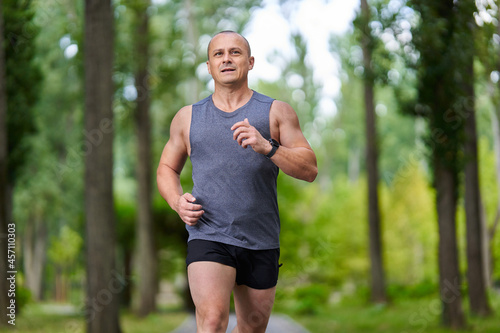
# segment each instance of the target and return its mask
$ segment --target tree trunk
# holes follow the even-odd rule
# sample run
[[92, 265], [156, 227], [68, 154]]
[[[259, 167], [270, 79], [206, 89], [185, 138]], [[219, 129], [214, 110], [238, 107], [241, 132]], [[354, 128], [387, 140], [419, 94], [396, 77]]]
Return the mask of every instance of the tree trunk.
[[452, 171], [446, 168], [438, 156], [434, 156], [435, 184], [437, 195], [437, 205], [439, 232], [439, 247], [438, 251], [439, 263], [439, 272], [440, 292], [443, 312], [442, 315], [443, 324], [448, 327], [455, 329], [463, 328], [465, 325], [465, 319], [462, 307], [462, 303], [460, 287], [460, 277], [458, 261], [456, 234], [456, 182]]
[[26, 287], [30, 290], [34, 300], [39, 301], [43, 299], [43, 273], [46, 262], [47, 246], [48, 231], [44, 222], [37, 218], [34, 218], [32, 222], [27, 223], [23, 245], [25, 279]]
[[374, 106], [374, 74], [371, 65], [372, 60], [371, 39], [371, 35], [369, 26], [370, 10], [366, 0], [361, 0], [361, 8], [363, 21], [362, 25], [363, 29], [362, 43], [364, 68], [365, 72], [364, 83], [364, 96], [366, 116], [366, 163], [368, 179], [368, 199], [369, 207], [368, 211], [369, 223], [369, 244], [371, 267], [371, 301], [379, 303], [383, 303], [387, 301], [385, 286], [385, 280], [383, 262], [379, 205], [378, 190], [378, 169], [377, 165], [378, 161], [376, 127], [376, 120]]
[[468, 70], [469, 78], [465, 88], [469, 101], [465, 107], [470, 108], [466, 110], [467, 118], [465, 122], [465, 144], [464, 151], [466, 160], [465, 169], [465, 200], [466, 222], [467, 256], [467, 269], [468, 293], [471, 312], [476, 315], [485, 316], [491, 314], [491, 309], [489, 305], [486, 290], [486, 280], [483, 253], [483, 234], [481, 216], [482, 216], [478, 166], [478, 152], [477, 141], [476, 118], [474, 106], [475, 96], [473, 84], [474, 82], [473, 59], [471, 54], [470, 61]]
[[87, 279], [87, 333], [121, 333], [119, 321], [119, 295], [123, 288], [123, 284], [115, 269], [116, 234], [113, 195], [113, 118], [112, 105], [113, 91], [112, 74], [113, 52], [113, 14], [110, 0], [85, 0], [85, 11], [84, 61], [85, 71], [85, 187], [86, 239]]
[[5, 54], [4, 45], [3, 7], [3, 0], [0, 0], [0, 310], [0, 325], [7, 325], [9, 318], [6, 314], [8, 313], [6, 309], [10, 304], [10, 299], [7, 291], [9, 290], [7, 276], [8, 266], [7, 257], [8, 235], [7, 237], [9, 220], [8, 219], [8, 197], [7, 160], [8, 156], [7, 137], [7, 108]]
[[135, 82], [138, 93], [136, 109], [136, 128], [138, 139], [138, 154], [137, 171], [138, 191], [137, 252], [136, 269], [138, 276], [139, 303], [137, 313], [141, 318], [152, 312], [156, 311], [156, 297], [158, 290], [158, 259], [156, 253], [153, 219], [152, 214], [152, 176], [151, 145], [151, 125], [149, 113], [150, 103], [150, 91], [148, 70], [149, 44], [147, 5], [149, 1], [141, 1], [136, 10], [138, 25], [136, 39], [136, 56], [137, 70], [135, 78]]
[[439, 235], [439, 244], [438, 249], [440, 298], [442, 305], [442, 324], [448, 328], [463, 329], [466, 325], [466, 319], [463, 312], [456, 235], [456, 214], [460, 172], [463, 170], [462, 157], [464, 131], [463, 124], [464, 117], [459, 112], [458, 106], [468, 99], [464, 91], [465, 83], [468, 78], [465, 73], [468, 67], [463, 58], [456, 56], [456, 50], [462, 47], [469, 47], [463, 41], [469, 39], [463, 37], [470, 19], [467, 12], [470, 2], [466, 1], [461, 2], [450, 0], [443, 1], [425, 0], [414, 0], [411, 6], [421, 14], [421, 23], [415, 31], [413, 42], [420, 53], [419, 64], [418, 100], [415, 106], [415, 114], [427, 117], [429, 124], [429, 135], [427, 143], [432, 152], [431, 161], [433, 168], [433, 184], [436, 190], [436, 200]]

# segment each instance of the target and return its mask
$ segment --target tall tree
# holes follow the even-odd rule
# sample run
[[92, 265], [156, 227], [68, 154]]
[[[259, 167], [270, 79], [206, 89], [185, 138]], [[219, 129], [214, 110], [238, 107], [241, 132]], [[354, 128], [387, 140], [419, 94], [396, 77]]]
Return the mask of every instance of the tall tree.
[[6, 82], [4, 39], [3, 8], [3, 0], [0, 0], [0, 307], [2, 311], [0, 314], [0, 325], [6, 324], [9, 318], [4, 313], [5, 309], [9, 306], [7, 273], [7, 247], [8, 241], [7, 234], [8, 230], [7, 197], [7, 155], [8, 151], [7, 140], [7, 105]]
[[[7, 149], [2, 159], [6, 165], [0, 168], [6, 168], [5, 182], [2, 181], [0, 199], [2, 207], [5, 211], [1, 213], [6, 222], [13, 221], [12, 216], [13, 188], [18, 179], [22, 169], [26, 164], [26, 160], [30, 152], [29, 138], [35, 131], [33, 106], [37, 102], [39, 95], [39, 86], [41, 79], [40, 67], [34, 61], [36, 53], [35, 38], [39, 30], [33, 22], [35, 12], [32, 1], [28, 0], [23, 1], [5, 0], [2, 4], [2, 46], [1, 51], [3, 62], [2, 70], [4, 75], [2, 90], [4, 94], [0, 102], [5, 113], [6, 129], [1, 135], [6, 139], [2, 139], [0, 145], [6, 145]], [[14, 112], [6, 112], [10, 109]]]
[[138, 93], [135, 113], [136, 129], [138, 141], [137, 156], [137, 166], [136, 170], [138, 185], [138, 215], [136, 227], [137, 231], [137, 245], [136, 268], [138, 279], [139, 305], [137, 311], [139, 316], [145, 316], [156, 310], [156, 295], [158, 291], [158, 261], [155, 243], [155, 238], [152, 214], [152, 171], [151, 148], [151, 124], [149, 112], [150, 106], [150, 91], [148, 67], [149, 53], [149, 37], [148, 30], [149, 22], [147, 10], [150, 0], [136, 0], [134, 6], [137, 27], [135, 37], [135, 62], [136, 66], [135, 85]]
[[491, 314], [491, 309], [489, 305], [486, 290], [486, 276], [483, 246], [483, 231], [481, 201], [478, 166], [478, 152], [475, 105], [474, 76], [474, 39], [475, 23], [473, 14], [476, 8], [474, 0], [465, 0], [458, 3], [457, 14], [464, 23], [462, 27], [462, 40], [467, 42], [463, 44], [463, 66], [465, 70], [462, 76], [464, 85], [463, 90], [466, 100], [458, 106], [465, 118], [465, 143], [464, 147], [465, 159], [465, 200], [466, 222], [467, 254], [467, 274], [470, 309], [473, 314], [484, 316]]
[[438, 251], [440, 292], [442, 305], [442, 321], [445, 326], [457, 329], [465, 327], [466, 321], [462, 307], [461, 283], [458, 259], [456, 231], [456, 215], [459, 180], [458, 176], [462, 165], [461, 155], [463, 132], [463, 122], [452, 120], [461, 119], [457, 103], [463, 102], [463, 84], [456, 80], [464, 69], [456, 60], [462, 53], [462, 39], [459, 33], [460, 28], [463, 24], [456, 15], [455, 1], [412, 0], [412, 6], [420, 16], [419, 26], [414, 32], [414, 44], [420, 55], [418, 66], [418, 97], [414, 111], [428, 119], [430, 136], [427, 141], [431, 149], [431, 162], [434, 173], [434, 185], [436, 191], [439, 237]]
[[[71, 36], [82, 36], [83, 3], [33, 1], [33, 9], [37, 14], [33, 20], [37, 26], [44, 26], [43, 32], [36, 35], [23, 33], [25, 43], [33, 40], [36, 47], [36, 61], [41, 67], [44, 83], [38, 90], [40, 95], [32, 109], [36, 133], [28, 137], [30, 150], [21, 173], [15, 182], [13, 213], [18, 226], [22, 249], [22, 260], [25, 286], [30, 289], [32, 298], [36, 301], [46, 294], [44, 289], [51, 289], [52, 275], [54, 265], [47, 265], [47, 250], [54, 242], [49, 242], [49, 238], [58, 235], [57, 231], [62, 225], [69, 224], [83, 234], [84, 229], [80, 219], [74, 216], [83, 216], [83, 205], [75, 205], [75, 202], [83, 202], [83, 155], [79, 149], [81, 145], [81, 119], [83, 100], [82, 83], [80, 70], [83, 66], [80, 55], [61, 52], [61, 48], [74, 47], [77, 41], [71, 42]], [[77, 261], [72, 263], [80, 265], [83, 259]], [[68, 33], [61, 37], [61, 31]], [[21, 208], [29, 206], [29, 210]], [[58, 15], [63, 12], [68, 15]]]
[[369, 245], [371, 268], [371, 300], [374, 302], [386, 302], [387, 300], [385, 285], [385, 277], [383, 263], [381, 232], [381, 223], [379, 206], [378, 185], [379, 180], [378, 167], [377, 135], [376, 130], [376, 120], [374, 104], [374, 72], [372, 68], [373, 39], [370, 29], [370, 9], [367, 0], [361, 0], [361, 15], [360, 19], [361, 39], [361, 44], [363, 52], [363, 61], [364, 75], [363, 79], [364, 89], [365, 115], [366, 145], [366, 164], [368, 180], [368, 199]]
[[121, 333], [119, 321], [119, 294], [123, 288], [115, 270], [115, 223], [113, 193], [113, 117], [112, 104], [113, 90], [112, 75], [113, 53], [113, 13], [110, 0], [85, 0], [84, 55], [85, 79], [85, 148], [85, 199], [86, 233], [87, 289], [87, 333]]

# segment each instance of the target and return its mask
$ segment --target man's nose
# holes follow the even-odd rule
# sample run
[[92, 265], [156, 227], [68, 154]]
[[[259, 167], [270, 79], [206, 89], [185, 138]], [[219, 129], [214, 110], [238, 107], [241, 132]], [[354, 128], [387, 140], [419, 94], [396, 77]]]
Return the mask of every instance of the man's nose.
[[229, 53], [225, 53], [223, 58], [223, 62], [226, 63], [231, 61], [230, 59], [230, 55]]

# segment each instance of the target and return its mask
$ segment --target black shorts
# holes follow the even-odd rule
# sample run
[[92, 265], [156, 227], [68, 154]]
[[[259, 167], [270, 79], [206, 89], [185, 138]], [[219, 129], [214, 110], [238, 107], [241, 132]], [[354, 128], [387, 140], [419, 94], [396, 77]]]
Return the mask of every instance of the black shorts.
[[239, 285], [245, 285], [254, 289], [268, 289], [274, 287], [277, 283], [280, 264], [279, 263], [280, 249], [260, 250], [253, 250], [217, 242], [196, 239], [188, 242], [187, 252], [186, 265], [199, 261], [209, 261], [219, 263], [236, 268], [236, 283]]

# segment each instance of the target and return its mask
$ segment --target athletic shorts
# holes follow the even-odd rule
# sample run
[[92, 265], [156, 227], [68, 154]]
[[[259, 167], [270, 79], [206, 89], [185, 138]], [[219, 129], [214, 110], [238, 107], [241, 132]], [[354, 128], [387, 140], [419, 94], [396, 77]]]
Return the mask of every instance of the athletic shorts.
[[252, 250], [218, 242], [194, 239], [188, 242], [187, 252], [186, 265], [199, 261], [211, 261], [236, 268], [236, 284], [241, 285], [245, 285], [254, 289], [268, 289], [274, 287], [277, 283], [280, 264], [279, 263], [280, 249], [260, 250]]

